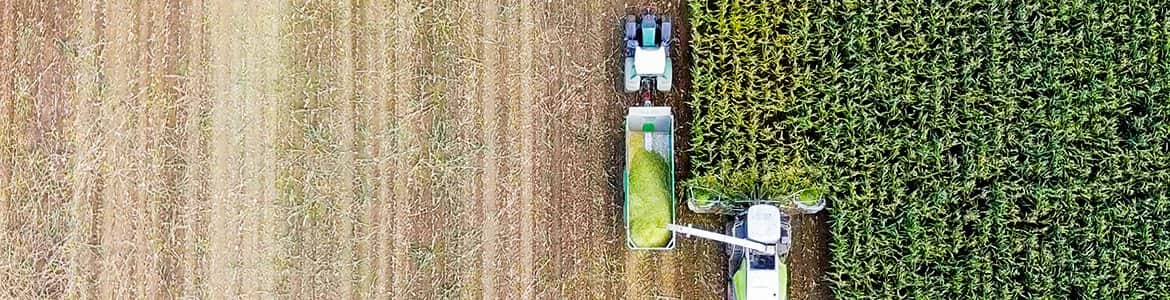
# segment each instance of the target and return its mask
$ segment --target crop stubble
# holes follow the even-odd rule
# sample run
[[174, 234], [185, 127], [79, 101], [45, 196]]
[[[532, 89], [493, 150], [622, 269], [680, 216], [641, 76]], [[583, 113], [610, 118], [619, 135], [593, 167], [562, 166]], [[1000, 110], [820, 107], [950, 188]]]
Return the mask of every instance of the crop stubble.
[[[614, 1], [530, 1], [526, 0], [353, 2], [176, 0], [167, 2], [89, 1], [36, 6], [5, 2], [3, 28], [3, 53], [4, 141], [0, 179], [4, 211], [4, 263], [28, 268], [4, 268], [4, 295], [211, 297], [252, 296], [400, 298], [615, 298], [630, 290], [674, 297], [703, 298], [722, 293], [717, 247], [703, 242], [682, 241], [674, 254], [637, 254], [627, 263], [619, 205], [620, 122], [628, 101], [616, 92], [617, 23], [629, 3]], [[649, 273], [649, 266], [661, 265], [664, 273]], [[7, 212], [33, 209], [26, 217]], [[662, 5], [678, 16], [675, 5]]]

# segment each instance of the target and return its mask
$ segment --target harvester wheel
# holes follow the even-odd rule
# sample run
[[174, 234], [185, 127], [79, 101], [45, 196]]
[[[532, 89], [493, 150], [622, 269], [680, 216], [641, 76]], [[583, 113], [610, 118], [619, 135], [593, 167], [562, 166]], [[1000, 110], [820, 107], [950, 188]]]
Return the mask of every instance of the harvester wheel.
[[[740, 250], [735, 246], [731, 244], [727, 243], [723, 243], [723, 246], [725, 253], [730, 259], [734, 260]], [[735, 236], [734, 227], [735, 226], [734, 222], [728, 222], [724, 224], [724, 234], [730, 236]]]

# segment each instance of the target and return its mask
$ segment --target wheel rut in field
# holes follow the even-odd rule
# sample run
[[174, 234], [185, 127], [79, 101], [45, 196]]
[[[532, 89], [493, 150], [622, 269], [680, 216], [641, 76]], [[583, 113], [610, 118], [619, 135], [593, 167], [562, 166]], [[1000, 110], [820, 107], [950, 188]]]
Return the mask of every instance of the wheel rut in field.
[[[98, 123], [110, 133], [101, 151], [108, 154], [102, 164], [108, 171], [102, 197], [101, 225], [102, 231], [100, 246], [105, 251], [101, 256], [99, 264], [103, 271], [97, 279], [97, 293], [103, 297], [131, 297], [138, 294], [136, 285], [143, 279], [139, 274], [139, 259], [147, 254], [136, 252], [135, 225], [140, 218], [141, 211], [136, 205], [138, 201], [132, 193], [132, 160], [134, 143], [131, 136], [117, 136], [134, 132], [134, 127], [131, 123], [136, 114], [134, 109], [142, 99], [135, 97], [136, 87], [140, 82], [134, 65], [138, 55], [133, 35], [111, 35], [107, 39], [101, 69], [109, 75], [105, 91], [109, 97], [103, 100], [122, 99], [124, 106], [103, 105], [100, 113], [103, 117]], [[107, 28], [136, 28], [132, 8], [128, 3], [107, 3], [105, 15]]]
[[[418, 137], [410, 144], [417, 156], [413, 165], [410, 182], [412, 196], [410, 213], [407, 255], [411, 278], [407, 288], [409, 298], [455, 298], [465, 283], [459, 277], [470, 266], [460, 260], [462, 239], [480, 239], [480, 237], [469, 237], [463, 221], [457, 216], [471, 204], [462, 192], [462, 185], [475, 180], [469, 171], [468, 153], [458, 131], [468, 125], [458, 113], [466, 108], [462, 98], [467, 92], [460, 78], [471, 68], [459, 61], [458, 34], [458, 0], [421, 1], [412, 8], [415, 32], [412, 47], [414, 67], [407, 71], [411, 75], [410, 87], [414, 96], [408, 112], [403, 118], [408, 118], [411, 131]], [[470, 45], [467, 50], [475, 50], [477, 45]]]
[[395, 66], [396, 44], [391, 40], [399, 25], [393, 6], [388, 3], [362, 3], [358, 7], [362, 26], [360, 44], [359, 72], [357, 78], [360, 101], [364, 102], [363, 111], [370, 116], [367, 120], [369, 131], [365, 135], [367, 167], [365, 171], [368, 177], [367, 189], [371, 190], [367, 215], [369, 226], [364, 234], [369, 236], [368, 251], [365, 255], [369, 272], [362, 284], [371, 298], [388, 298], [395, 297], [394, 277], [405, 276], [396, 272], [395, 246], [399, 245], [395, 228], [402, 213], [396, 211], [398, 199], [406, 197], [397, 195], [398, 190], [399, 151], [401, 135], [398, 131], [395, 113], [398, 100], [396, 95], [397, 73]]
[[520, 111], [518, 117], [521, 121], [518, 127], [521, 131], [519, 144], [520, 160], [520, 249], [521, 253], [520, 266], [520, 283], [522, 299], [532, 299], [535, 293], [536, 284], [534, 270], [535, 266], [534, 251], [534, 181], [536, 177], [533, 174], [537, 158], [534, 154], [536, 125], [534, 120], [536, 114], [535, 107], [536, 103], [545, 104], [534, 95], [533, 56], [533, 48], [534, 40], [540, 38], [533, 35], [534, 28], [539, 22], [533, 15], [532, 0], [520, 0], [519, 6], [520, 14], [519, 20], [520, 24], [520, 58], [518, 65], [521, 69], [519, 81], [519, 98], [513, 98], [515, 102], [519, 102]]
[[208, 4], [208, 66], [211, 103], [209, 149], [209, 198], [207, 254], [207, 296], [213, 298], [236, 297], [255, 297], [276, 293], [280, 271], [277, 266], [282, 244], [279, 239], [284, 212], [278, 205], [276, 183], [281, 179], [275, 167], [278, 152], [274, 144], [291, 114], [281, 113], [276, 87], [279, 73], [280, 19], [278, 13], [283, 12], [282, 4], [269, 2], [243, 3], [236, 1], [213, 1]]
[[484, 111], [484, 115], [498, 115], [496, 155], [498, 159], [499, 168], [497, 173], [499, 229], [496, 233], [500, 249], [509, 249], [500, 253], [498, 269], [500, 273], [498, 294], [503, 296], [527, 299], [535, 298], [535, 263], [533, 213], [536, 190], [534, 168], [539, 162], [535, 140], [536, 107], [544, 99], [535, 97], [533, 48], [541, 33], [534, 28], [538, 21], [533, 15], [533, 4], [528, 0], [507, 0], [499, 2], [496, 18], [494, 47], [485, 55], [499, 57], [494, 62], [494, 70], [485, 65], [485, 76], [492, 77], [491, 82], [497, 85], [495, 89], [499, 111]]
[[393, 272], [391, 290], [395, 298], [402, 298], [407, 295], [410, 282], [408, 273], [411, 267], [408, 255], [410, 245], [409, 234], [413, 225], [409, 222], [411, 212], [413, 171], [418, 159], [418, 134], [412, 119], [414, 115], [412, 102], [415, 98], [415, 73], [417, 54], [414, 50], [416, 30], [414, 10], [417, 5], [412, 1], [394, 1], [393, 19], [395, 23], [393, 38], [395, 51], [393, 57], [393, 72], [394, 126], [398, 133], [396, 150], [402, 155], [396, 161], [393, 192], [393, 250], [391, 256]]
[[498, 129], [500, 125], [499, 119], [499, 105], [497, 81], [498, 50], [499, 40], [496, 26], [499, 13], [498, 0], [482, 0], [479, 14], [482, 27], [480, 57], [482, 66], [481, 79], [478, 95], [482, 114], [483, 151], [482, 162], [482, 227], [481, 239], [483, 248], [481, 260], [481, 278], [482, 298], [487, 299], [499, 299], [498, 277], [502, 272], [499, 263], [499, 234], [500, 230], [499, 183], [499, 146]]
[[184, 115], [180, 138], [182, 142], [180, 158], [185, 165], [179, 186], [182, 196], [179, 218], [181, 219], [177, 234], [182, 240], [179, 271], [182, 287], [176, 291], [175, 297], [192, 298], [208, 298], [206, 285], [208, 260], [202, 246], [207, 244], [208, 240], [209, 166], [208, 167], [210, 129], [202, 125], [209, 122], [211, 106], [209, 85], [210, 79], [207, 23], [203, 19], [207, 14], [206, 4], [204, 0], [192, 0], [181, 3], [178, 15], [179, 25], [185, 28], [187, 39], [180, 42], [186, 44], [182, 53], [178, 53], [173, 59], [185, 59], [187, 72], [175, 72], [176, 76], [180, 78], [178, 89], [183, 92], [179, 102]]

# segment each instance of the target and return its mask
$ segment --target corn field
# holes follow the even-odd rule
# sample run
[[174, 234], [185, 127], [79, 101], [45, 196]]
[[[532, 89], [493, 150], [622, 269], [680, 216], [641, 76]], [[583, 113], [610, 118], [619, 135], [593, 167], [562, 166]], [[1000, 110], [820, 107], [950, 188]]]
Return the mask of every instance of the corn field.
[[825, 189], [829, 206], [830, 247], [828, 280], [836, 297], [943, 299], [993, 298], [1089, 299], [1163, 298], [1170, 293], [1170, 122], [1170, 3], [1140, 1], [876, 1], [787, 1], [693, 0], [689, 2], [693, 29], [692, 160], [696, 176], [689, 184], [723, 186], [736, 191], [751, 183], [766, 193], [785, 193], [811, 187]]

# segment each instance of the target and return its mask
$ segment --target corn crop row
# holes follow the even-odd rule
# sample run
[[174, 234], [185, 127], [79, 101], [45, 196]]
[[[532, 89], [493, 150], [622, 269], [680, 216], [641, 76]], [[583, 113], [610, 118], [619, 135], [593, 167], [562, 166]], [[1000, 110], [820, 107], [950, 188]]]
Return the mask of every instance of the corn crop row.
[[812, 187], [823, 188], [830, 207], [831, 246], [830, 279], [837, 298], [914, 298], [918, 299], [1025, 298], [1078, 299], [1167, 298], [1170, 290], [1170, 100], [1170, 3], [1155, 1], [862, 1], [690, 0], [689, 5], [693, 30], [692, 161], [697, 177], [687, 183], [739, 190], [755, 182], [756, 189], [782, 193]]

